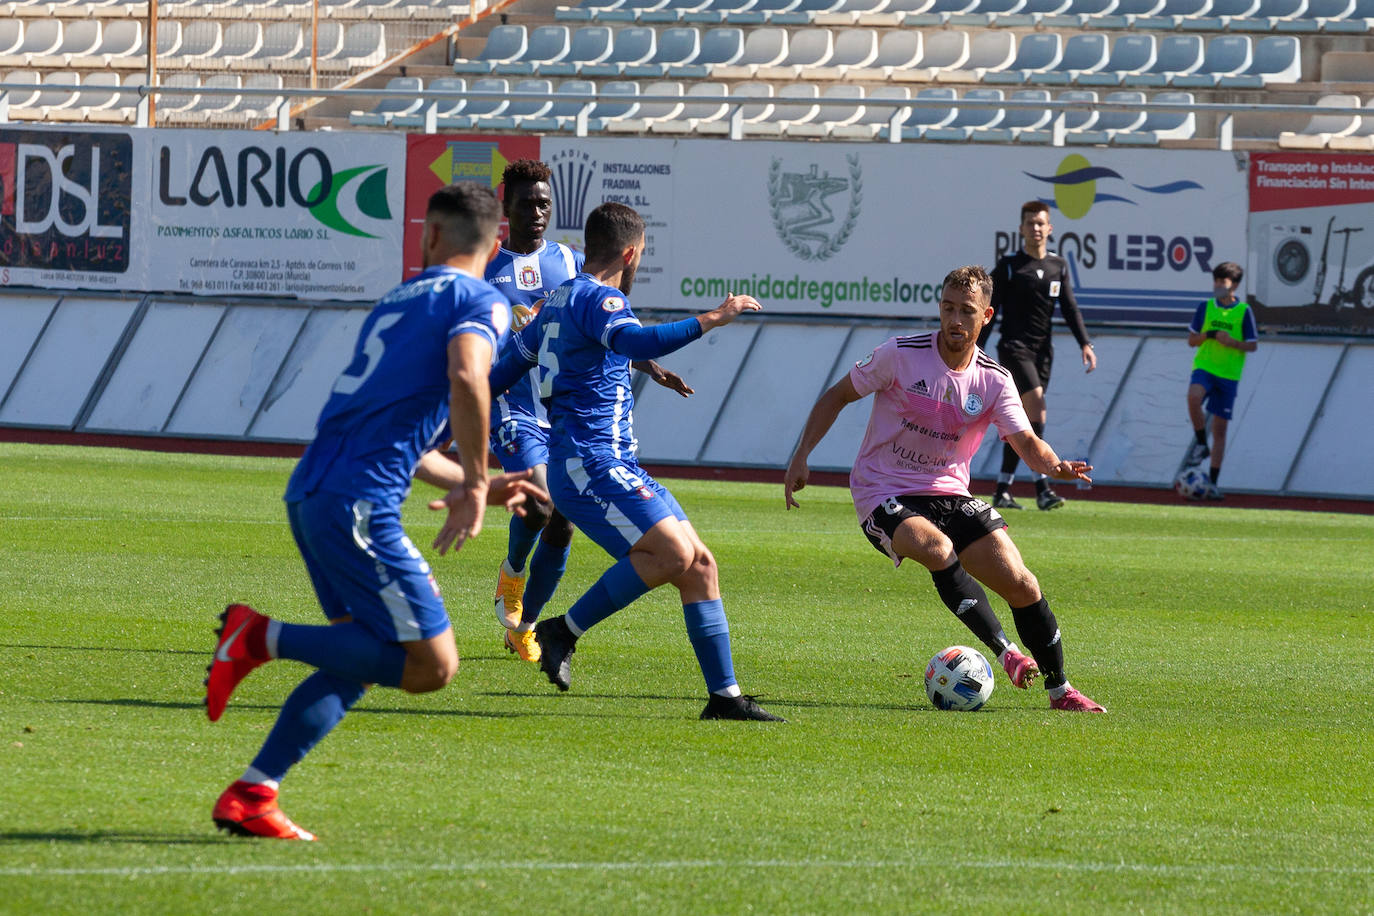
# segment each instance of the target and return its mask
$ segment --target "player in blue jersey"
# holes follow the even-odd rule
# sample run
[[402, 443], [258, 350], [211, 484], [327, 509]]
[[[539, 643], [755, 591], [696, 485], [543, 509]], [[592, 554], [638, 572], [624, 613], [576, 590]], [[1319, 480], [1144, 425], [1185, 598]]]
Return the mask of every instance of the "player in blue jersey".
[[618, 203], [603, 203], [588, 216], [585, 229], [586, 263], [583, 272], [551, 293], [536, 318], [515, 334], [492, 373], [492, 391], [501, 391], [533, 366], [539, 367], [539, 393], [550, 415], [548, 487], [558, 510], [617, 561], [564, 615], [540, 621], [535, 629], [542, 670], [561, 691], [570, 687], [570, 658], [580, 637], [593, 626], [657, 586], [671, 584], [680, 591], [687, 631], [710, 693], [701, 718], [778, 721], [740, 690], [734, 675], [728, 625], [721, 600], [716, 563], [673, 496], [637, 465], [632, 412], [630, 361], [666, 355], [748, 311], [762, 308], [753, 297], [730, 295], [721, 306], [696, 317], [650, 327], [642, 327], [627, 298], [645, 246], [645, 223], [633, 209]]
[[[469, 182], [439, 190], [429, 201], [423, 236], [424, 272], [385, 295], [364, 320], [351, 361], [338, 378], [319, 418], [316, 435], [292, 473], [285, 496], [291, 530], [330, 626], [289, 625], [237, 604], [227, 608], [205, 685], [209, 720], [218, 721], [233, 690], [255, 667], [277, 658], [295, 659], [318, 668], [287, 698], [275, 725], [249, 769], [221, 795], [211, 815], [218, 827], [243, 835], [310, 840], [315, 837], [289, 820], [277, 805], [278, 783], [375, 683], [419, 694], [443, 688], [457, 671], [458, 653], [445, 609], [429, 566], [401, 528], [400, 513], [414, 477], [448, 491], [429, 508], [449, 510], [433, 546], [442, 554], [479, 534], [487, 502], [514, 507], [529, 498], [549, 498], [527, 481], [529, 473], [486, 478], [486, 440], [491, 359], [509, 324], [509, 306], [501, 294], [479, 278], [495, 250], [500, 207], [490, 190]], [[453, 439], [459, 461], [437, 449]]]
[[[510, 162], [503, 173], [502, 205], [510, 235], [486, 269], [486, 279], [506, 296], [512, 305], [514, 330], [524, 326], [547, 295], [582, 269], [583, 254], [561, 244], [543, 239], [553, 208], [550, 167], [535, 159], [520, 159]], [[495, 614], [503, 626], [505, 647], [527, 661], [538, 662], [539, 650], [532, 628], [560, 582], [568, 561], [573, 525], [549, 503], [532, 502], [524, 515], [510, 520], [507, 553], [500, 567], [495, 595]], [[534, 394], [533, 369], [492, 400], [490, 445], [505, 471], [532, 470], [534, 485], [545, 489], [548, 457], [548, 420], [543, 405]], [[693, 392], [680, 377], [650, 360], [633, 364], [660, 383], [686, 396]]]

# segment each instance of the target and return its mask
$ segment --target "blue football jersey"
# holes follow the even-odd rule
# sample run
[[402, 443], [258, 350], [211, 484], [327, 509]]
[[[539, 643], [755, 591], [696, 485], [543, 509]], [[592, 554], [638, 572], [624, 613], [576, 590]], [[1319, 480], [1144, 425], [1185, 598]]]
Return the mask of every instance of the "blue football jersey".
[[449, 382], [447, 348], [451, 338], [464, 333], [480, 334], [497, 350], [509, 330], [510, 308], [502, 294], [481, 280], [451, 267], [435, 266], [392, 290], [375, 305], [361, 327], [351, 361], [338, 378], [320, 414], [315, 437], [293, 472], [284, 498], [293, 502], [320, 491], [366, 499], [377, 505], [398, 505], [408, 494], [413, 471], [422, 453], [448, 441]]
[[[485, 274], [487, 281], [503, 293], [512, 305], [531, 306], [578, 273], [583, 265], [583, 254], [559, 243], [546, 241], [534, 252], [524, 255], [503, 248], [488, 266]], [[491, 428], [495, 429], [516, 413], [534, 417], [540, 426], [547, 428], [549, 424], [546, 413], [535, 393], [537, 381], [533, 369], [506, 393], [494, 399], [492, 406]], [[514, 327], [519, 328], [523, 323], [517, 311]]]
[[550, 415], [550, 458], [567, 458], [575, 455], [608, 454], [617, 458], [632, 457], [637, 447], [633, 429], [630, 359], [609, 349], [611, 334], [620, 327], [641, 325], [624, 294], [582, 272], [550, 294], [536, 319], [511, 338], [523, 358], [537, 364], [539, 395]]

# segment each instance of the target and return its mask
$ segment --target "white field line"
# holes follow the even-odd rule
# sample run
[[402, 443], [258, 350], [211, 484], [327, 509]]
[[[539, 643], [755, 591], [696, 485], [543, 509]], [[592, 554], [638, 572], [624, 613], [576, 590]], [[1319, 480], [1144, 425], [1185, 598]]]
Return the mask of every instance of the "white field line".
[[131, 878], [186, 875], [205, 876], [253, 874], [280, 875], [372, 873], [415, 873], [470, 874], [513, 871], [564, 872], [729, 870], [733, 871], [850, 869], [854, 870], [919, 869], [960, 870], [1019, 870], [1026, 869], [1088, 873], [1144, 874], [1168, 877], [1205, 877], [1223, 874], [1265, 876], [1281, 875], [1374, 876], [1374, 866], [1332, 866], [1217, 864], [1166, 865], [1124, 862], [1080, 862], [1049, 860], [996, 860], [960, 862], [943, 860], [908, 860], [835, 861], [827, 860], [680, 860], [620, 862], [492, 862], [272, 864], [97, 867], [0, 867], [0, 877], [51, 877], [112, 876]]

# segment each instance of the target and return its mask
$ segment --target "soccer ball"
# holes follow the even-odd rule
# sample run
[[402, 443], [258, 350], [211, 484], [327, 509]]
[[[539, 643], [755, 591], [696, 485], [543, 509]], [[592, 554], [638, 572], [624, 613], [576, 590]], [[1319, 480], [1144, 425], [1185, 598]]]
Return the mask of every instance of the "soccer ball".
[[927, 694], [934, 707], [943, 710], [972, 711], [982, 707], [991, 695], [994, 685], [993, 669], [985, 657], [977, 650], [963, 646], [953, 646], [940, 651], [930, 661], [925, 670], [925, 685]]
[[1180, 472], [1174, 480], [1174, 489], [1182, 498], [1190, 500], [1201, 500], [1206, 496], [1210, 485], [1210, 478], [1199, 467], [1189, 467]]

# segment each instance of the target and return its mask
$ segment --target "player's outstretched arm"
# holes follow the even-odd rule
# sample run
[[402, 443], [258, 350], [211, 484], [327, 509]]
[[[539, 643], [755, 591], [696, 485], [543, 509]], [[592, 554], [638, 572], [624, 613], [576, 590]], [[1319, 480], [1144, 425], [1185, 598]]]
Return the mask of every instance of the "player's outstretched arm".
[[[488, 477], [487, 506], [503, 506], [509, 511], [520, 516], [525, 516], [525, 498], [529, 497], [541, 501], [549, 501], [548, 494], [531, 482], [533, 470], [517, 471]], [[414, 478], [446, 491], [461, 490], [466, 478], [457, 457], [448, 452], [436, 449], [423, 454], [415, 470]], [[440, 510], [449, 506], [445, 498], [430, 500], [428, 505], [431, 510]]]
[[784, 476], [785, 509], [800, 507], [792, 494], [805, 488], [809, 475], [808, 459], [811, 452], [821, 441], [845, 406], [861, 398], [849, 376], [847, 374], [821, 395], [809, 414], [800, 440], [790, 460]]
[[702, 327], [703, 333], [730, 323], [745, 312], [757, 312], [762, 310], [761, 304], [751, 296], [743, 295], [738, 295], [731, 293], [722, 304], [715, 309], [701, 314], [697, 318]]
[[1005, 439], [1031, 470], [1045, 474], [1057, 480], [1068, 481], [1082, 480], [1092, 482], [1088, 474], [1093, 467], [1085, 462], [1060, 459], [1051, 447], [1031, 431], [1026, 430], [1009, 436]]
[[634, 360], [631, 365], [635, 369], [646, 374], [658, 384], [678, 393], [683, 397], [688, 397], [695, 392], [680, 375], [664, 368], [653, 360]]

